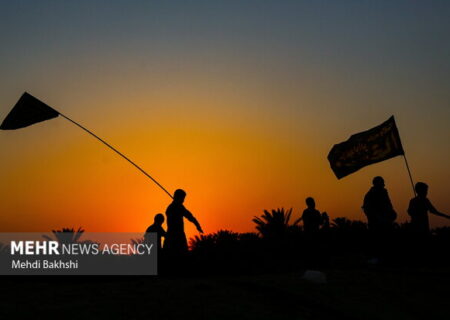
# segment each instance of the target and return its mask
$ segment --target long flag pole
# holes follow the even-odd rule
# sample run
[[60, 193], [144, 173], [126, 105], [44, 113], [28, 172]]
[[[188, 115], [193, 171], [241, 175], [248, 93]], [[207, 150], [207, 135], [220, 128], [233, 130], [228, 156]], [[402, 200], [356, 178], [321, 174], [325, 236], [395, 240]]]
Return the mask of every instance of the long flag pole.
[[166, 193], [169, 197], [173, 199], [173, 196], [156, 180], [146, 172], [134, 162], [122, 153], [105, 141], [91, 131], [86, 128], [80, 124], [59, 112], [58, 112], [60, 116], [71, 122], [85, 131], [97, 139], [112, 150], [118, 154], [134, 166], [146, 176], [149, 178]]
[[[415, 190], [414, 181], [412, 177], [411, 171], [409, 166], [405, 151], [404, 150], [402, 145], [403, 154], [402, 155], [404, 159], [407, 170], [411, 184], [414, 196], [416, 197], [417, 195]], [[401, 141], [399, 133], [398, 134], [400, 143], [401, 143]], [[398, 128], [397, 131], [398, 132]]]
[[409, 166], [407, 159], [405, 154], [403, 154], [403, 157], [405, 161], [406, 166], [409, 176], [411, 184], [414, 194], [414, 196], [417, 196], [415, 189], [413, 180], [411, 172]]

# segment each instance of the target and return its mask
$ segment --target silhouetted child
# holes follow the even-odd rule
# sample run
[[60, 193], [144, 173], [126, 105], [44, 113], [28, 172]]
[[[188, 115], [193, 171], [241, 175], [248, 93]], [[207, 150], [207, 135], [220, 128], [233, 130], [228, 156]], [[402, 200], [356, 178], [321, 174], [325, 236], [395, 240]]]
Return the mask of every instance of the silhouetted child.
[[303, 222], [304, 231], [309, 234], [315, 233], [320, 230], [320, 225], [321, 227], [323, 221], [321, 213], [315, 208], [315, 201], [312, 197], [308, 197], [307, 199], [306, 197], [306, 203], [307, 207], [303, 212], [303, 214], [301, 218]]
[[408, 209], [408, 213], [411, 218], [411, 225], [412, 229], [416, 232], [424, 235], [429, 234], [430, 230], [429, 224], [428, 211], [436, 215], [450, 219], [450, 216], [440, 212], [432, 205], [430, 201], [427, 197], [428, 189], [428, 185], [422, 182], [417, 182], [415, 188], [417, 195], [415, 198], [411, 199], [409, 205]]
[[155, 215], [154, 219], [154, 223], [150, 226], [148, 227], [144, 236], [144, 240], [145, 242], [149, 242], [149, 233], [153, 232], [158, 234], [157, 235], [157, 247], [158, 251], [160, 251], [162, 247], [161, 242], [161, 238], [166, 236], [166, 232], [162, 226], [165, 220], [165, 218], [163, 214], [160, 213]]

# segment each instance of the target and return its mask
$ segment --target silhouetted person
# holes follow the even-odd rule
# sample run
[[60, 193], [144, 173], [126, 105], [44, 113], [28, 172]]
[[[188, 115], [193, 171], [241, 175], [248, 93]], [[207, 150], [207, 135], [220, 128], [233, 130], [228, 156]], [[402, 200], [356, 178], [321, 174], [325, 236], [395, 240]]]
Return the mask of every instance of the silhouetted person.
[[415, 188], [417, 195], [415, 198], [411, 199], [409, 205], [408, 209], [408, 213], [411, 218], [411, 224], [412, 230], [416, 233], [423, 235], [428, 235], [430, 231], [428, 212], [443, 217], [450, 219], [450, 216], [440, 212], [435, 208], [427, 197], [428, 189], [428, 185], [422, 182], [416, 183]]
[[323, 222], [323, 219], [322, 214], [314, 207], [316, 206], [315, 201], [312, 197], [308, 197], [307, 199], [306, 197], [306, 203], [307, 207], [303, 212], [301, 219], [303, 220], [303, 225], [305, 233], [312, 234], [318, 232]]
[[167, 232], [164, 246], [164, 250], [171, 256], [182, 256], [187, 252], [188, 248], [186, 236], [184, 230], [184, 223], [183, 219], [185, 218], [194, 224], [199, 232], [204, 233], [199, 223], [193, 215], [183, 205], [186, 195], [185, 190], [177, 189], [174, 194], [173, 201], [166, 210], [167, 224]]
[[161, 250], [162, 246], [161, 238], [166, 236], [166, 232], [162, 226], [165, 220], [164, 215], [160, 213], [159, 213], [155, 215], [154, 219], [154, 223], [150, 226], [148, 227], [144, 236], [144, 240], [147, 244], [149, 241], [149, 233], [153, 232], [157, 234], [157, 246], [158, 252]]
[[370, 245], [372, 253], [374, 257], [368, 261], [371, 263], [376, 263], [380, 262], [380, 258], [384, 258], [393, 251], [392, 242], [392, 234], [394, 226], [394, 222], [397, 216], [396, 212], [394, 210], [382, 177], [378, 176], [373, 179], [373, 185], [364, 198], [363, 209], [368, 221], [368, 225], [370, 236]]
[[307, 206], [302, 215], [301, 220], [303, 220], [303, 226], [305, 237], [305, 246], [303, 252], [305, 260], [305, 263], [308, 268], [316, 268], [321, 265], [322, 265], [326, 256], [324, 253], [322, 246], [323, 246], [323, 237], [319, 237], [319, 231], [325, 220], [327, 220], [328, 216], [325, 212], [322, 214], [316, 209], [316, 205], [315, 201], [312, 197], [308, 197], [305, 201]]
[[387, 191], [385, 188], [384, 178], [378, 176], [373, 179], [373, 185], [367, 193], [364, 198], [363, 208], [364, 212], [367, 217], [369, 230], [376, 231], [384, 231], [392, 227], [397, 215], [393, 208], [392, 204]]

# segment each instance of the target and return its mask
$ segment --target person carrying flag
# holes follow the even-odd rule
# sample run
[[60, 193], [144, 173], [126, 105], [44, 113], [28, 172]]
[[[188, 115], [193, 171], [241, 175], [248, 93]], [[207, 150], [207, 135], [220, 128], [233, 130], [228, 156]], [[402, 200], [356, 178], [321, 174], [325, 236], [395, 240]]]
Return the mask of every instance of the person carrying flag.
[[173, 201], [166, 210], [167, 224], [167, 231], [163, 250], [171, 257], [179, 257], [184, 255], [188, 250], [187, 239], [184, 230], [184, 218], [185, 218], [194, 224], [199, 232], [204, 233], [197, 219], [193, 216], [191, 212], [187, 210], [183, 204], [187, 193], [181, 189], [177, 189], [174, 194]]
[[429, 212], [435, 215], [450, 219], [450, 216], [446, 214], [440, 212], [435, 208], [427, 197], [428, 191], [428, 184], [421, 182], [415, 184], [415, 189], [417, 196], [410, 200], [408, 209], [407, 211], [411, 218], [411, 226], [414, 233], [426, 236], [430, 234], [430, 228], [429, 223], [428, 212]]

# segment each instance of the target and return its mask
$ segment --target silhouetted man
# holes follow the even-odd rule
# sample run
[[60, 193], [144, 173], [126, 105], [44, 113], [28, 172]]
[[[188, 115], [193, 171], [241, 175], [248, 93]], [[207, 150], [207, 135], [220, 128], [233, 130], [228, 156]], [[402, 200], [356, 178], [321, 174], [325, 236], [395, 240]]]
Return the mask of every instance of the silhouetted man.
[[184, 229], [184, 223], [183, 219], [185, 218], [194, 224], [199, 232], [204, 233], [199, 223], [193, 215], [184, 207], [183, 203], [187, 193], [183, 190], [179, 189], [174, 192], [173, 202], [166, 208], [167, 226], [167, 233], [164, 245], [164, 250], [168, 252], [169, 255], [174, 256], [180, 256], [186, 253], [188, 249], [187, 241]]
[[306, 233], [311, 234], [318, 232], [323, 221], [321, 213], [315, 208], [316, 204], [315, 205], [315, 201], [312, 197], [308, 197], [305, 202], [306, 202], [307, 207], [303, 212], [301, 219], [303, 220], [303, 224], [304, 230]]
[[325, 212], [321, 214], [316, 208], [315, 200], [311, 197], [307, 197], [305, 201], [307, 206], [302, 215], [301, 220], [303, 220], [303, 226], [306, 243], [303, 251], [306, 265], [309, 268], [316, 268], [323, 264], [326, 261], [327, 257], [322, 249], [324, 238], [319, 236], [320, 229], [323, 228], [325, 222], [329, 223], [328, 215]]
[[149, 241], [149, 233], [153, 232], [157, 234], [157, 246], [158, 252], [161, 250], [162, 246], [161, 238], [166, 236], [166, 232], [162, 226], [163, 222], [164, 223], [165, 219], [163, 214], [159, 213], [154, 216], [154, 223], [150, 226], [148, 227], [144, 236], [144, 240], [147, 244]]
[[417, 182], [415, 188], [417, 195], [415, 198], [411, 199], [409, 205], [408, 209], [408, 213], [411, 218], [411, 225], [412, 229], [416, 234], [427, 235], [430, 233], [430, 229], [428, 216], [428, 212], [443, 217], [450, 219], [450, 216], [440, 212], [432, 205], [430, 201], [427, 197], [428, 189], [428, 185], [422, 182]]
[[373, 185], [367, 193], [364, 198], [363, 208], [364, 212], [367, 217], [369, 230], [377, 232], [382, 231], [386, 231], [392, 227], [397, 215], [393, 208], [392, 204], [387, 191], [385, 188], [384, 178], [378, 176], [373, 179]]
[[397, 216], [396, 212], [394, 210], [382, 177], [378, 176], [373, 179], [373, 185], [364, 198], [363, 210], [367, 217], [370, 236], [370, 248], [374, 257], [368, 261], [369, 263], [376, 264], [380, 262], [380, 259], [383, 259], [392, 252], [392, 238], [393, 224]]

